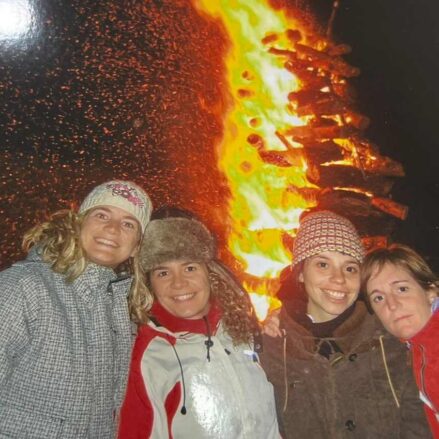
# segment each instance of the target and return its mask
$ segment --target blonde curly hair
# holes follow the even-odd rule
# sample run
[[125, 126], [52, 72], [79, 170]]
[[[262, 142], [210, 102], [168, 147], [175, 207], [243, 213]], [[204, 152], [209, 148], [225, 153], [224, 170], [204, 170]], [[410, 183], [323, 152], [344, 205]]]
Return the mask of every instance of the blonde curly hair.
[[[51, 268], [56, 272], [65, 275], [67, 282], [72, 282], [82, 274], [86, 268], [89, 262], [83, 249], [80, 243], [80, 234], [82, 223], [90, 211], [83, 214], [78, 214], [70, 210], [61, 210], [52, 214], [48, 221], [38, 224], [26, 232], [23, 239], [22, 245], [23, 251], [28, 252], [32, 246], [38, 246], [43, 260], [51, 265]], [[130, 292], [129, 297], [148, 297], [148, 291], [144, 282], [144, 275], [139, 260], [139, 256], [135, 255], [132, 259], [130, 266], [131, 275], [133, 276], [133, 281]]]

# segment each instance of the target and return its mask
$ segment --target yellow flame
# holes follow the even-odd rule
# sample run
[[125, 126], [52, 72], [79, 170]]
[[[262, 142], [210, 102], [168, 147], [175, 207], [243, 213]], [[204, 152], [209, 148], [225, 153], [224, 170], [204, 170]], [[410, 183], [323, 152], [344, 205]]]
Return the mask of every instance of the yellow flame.
[[[312, 187], [306, 178], [306, 163], [303, 157], [301, 146], [281, 135], [289, 127], [306, 125], [307, 117], [297, 117], [288, 100], [288, 94], [299, 89], [301, 85], [299, 79], [284, 68], [285, 59], [268, 51], [269, 47], [274, 46], [279, 49], [289, 49], [291, 44], [286, 35], [286, 29], [297, 29], [299, 25], [281, 11], [275, 11], [264, 1], [234, 0], [196, 0], [196, 6], [211, 17], [219, 18], [227, 30], [231, 43], [226, 62], [228, 89], [231, 101], [229, 109], [224, 121], [224, 136], [218, 148], [219, 166], [227, 178], [232, 196], [228, 203], [228, 213], [231, 221], [228, 246], [246, 273], [261, 278], [261, 286], [253, 289], [256, 294], [273, 294], [274, 291], [264, 291], [262, 279], [276, 278], [282, 269], [291, 263], [291, 255], [282, 243], [284, 233], [294, 234], [297, 229], [301, 212], [310, 206], [310, 201], [303, 198], [299, 191], [287, 190], [293, 186], [297, 188]], [[264, 159], [261, 151], [277, 154], [283, 165], [276, 165]], [[252, 135], [261, 141], [252, 143], [247, 140]], [[267, 37], [270, 42], [266, 44], [261, 40]]]

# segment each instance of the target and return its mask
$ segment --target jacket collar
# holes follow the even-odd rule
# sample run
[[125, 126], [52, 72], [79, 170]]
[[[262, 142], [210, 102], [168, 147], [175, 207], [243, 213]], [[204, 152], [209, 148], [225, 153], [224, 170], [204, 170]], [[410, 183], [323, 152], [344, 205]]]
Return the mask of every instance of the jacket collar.
[[[375, 318], [369, 314], [364, 303], [360, 301], [356, 301], [353, 311], [333, 332], [332, 337], [325, 337], [324, 339], [334, 341], [344, 353], [349, 353], [354, 349], [359, 352], [363, 350], [368, 350], [371, 342], [375, 343], [375, 339], [374, 335], [377, 329]], [[317, 338], [307, 329], [290, 317], [284, 308], [281, 312], [281, 325], [286, 330], [287, 336], [290, 335], [294, 341], [293, 350], [305, 351], [309, 354], [315, 354], [318, 350], [318, 344], [322, 339]]]
[[436, 346], [437, 344], [436, 334], [439, 334], [439, 311], [435, 311], [432, 315], [425, 326], [414, 336], [408, 340], [402, 340], [407, 341], [411, 344], [416, 345], [422, 344], [424, 347], [429, 346]]
[[104, 291], [111, 295], [111, 291], [110, 282], [116, 279], [116, 275], [113, 270], [108, 268], [89, 263], [83, 273], [79, 277], [74, 280], [72, 284], [78, 295], [87, 305], [92, 306], [96, 299], [96, 295], [100, 294]]
[[209, 329], [214, 333], [221, 318], [221, 311], [215, 303], [211, 303], [208, 314], [204, 318], [198, 319], [186, 319], [175, 316], [169, 313], [156, 299], [151, 309], [151, 318], [157, 326], [162, 326], [172, 332], [187, 332], [208, 335]]

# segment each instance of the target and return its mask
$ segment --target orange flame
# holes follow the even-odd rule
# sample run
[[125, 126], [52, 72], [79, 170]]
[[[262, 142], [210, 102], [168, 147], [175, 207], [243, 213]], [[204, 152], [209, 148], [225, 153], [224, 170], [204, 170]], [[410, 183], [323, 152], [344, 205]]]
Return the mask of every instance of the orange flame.
[[307, 165], [304, 158], [301, 146], [282, 134], [292, 127], [306, 126], [308, 117], [298, 117], [288, 99], [289, 93], [297, 90], [301, 87], [299, 79], [284, 67], [285, 60], [268, 51], [275, 44], [276, 49], [289, 49], [292, 42], [288, 39], [286, 30], [297, 29], [299, 25], [281, 11], [275, 11], [263, 1], [197, 0], [195, 6], [212, 17], [220, 18], [227, 30], [231, 43], [226, 62], [228, 87], [231, 103], [224, 120], [224, 136], [218, 148], [219, 166], [227, 178], [232, 197], [228, 201], [228, 211], [231, 223], [228, 245], [232, 253], [241, 264], [243, 271], [253, 279], [244, 283], [262, 320], [270, 307], [279, 306], [279, 302], [264, 296], [276, 293], [266, 289], [266, 280], [278, 278], [281, 270], [291, 263], [291, 255], [282, 242], [284, 233], [294, 234], [298, 226], [299, 217], [303, 210], [312, 206], [316, 201], [303, 196], [300, 191], [291, 188], [315, 187], [306, 178]]

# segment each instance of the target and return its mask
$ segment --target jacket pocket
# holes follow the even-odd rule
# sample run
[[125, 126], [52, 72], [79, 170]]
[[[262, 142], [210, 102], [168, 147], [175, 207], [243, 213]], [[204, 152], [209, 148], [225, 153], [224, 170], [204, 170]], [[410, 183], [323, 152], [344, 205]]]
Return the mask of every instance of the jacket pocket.
[[62, 418], [58, 418], [45, 415], [8, 405], [4, 405], [0, 402], [0, 439], [49, 439], [56, 439], [61, 438], [62, 429], [64, 421]]

